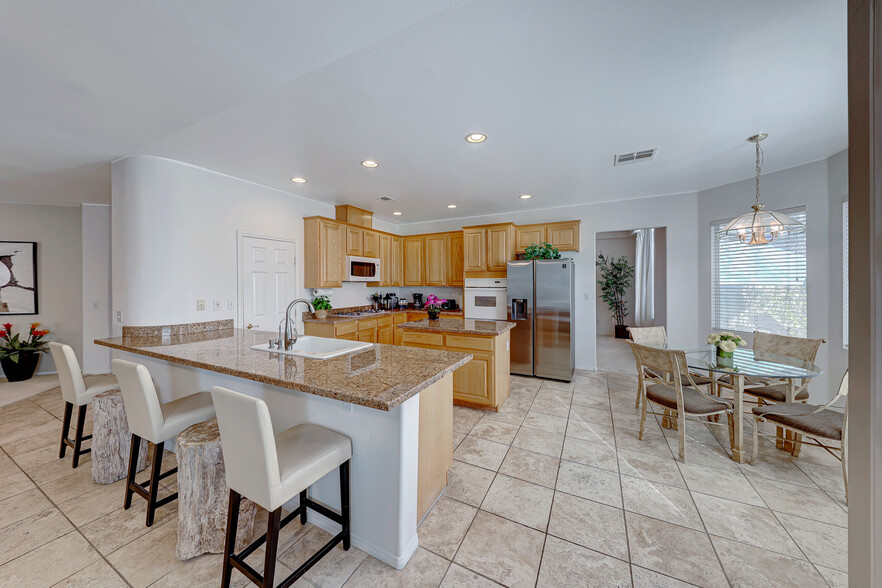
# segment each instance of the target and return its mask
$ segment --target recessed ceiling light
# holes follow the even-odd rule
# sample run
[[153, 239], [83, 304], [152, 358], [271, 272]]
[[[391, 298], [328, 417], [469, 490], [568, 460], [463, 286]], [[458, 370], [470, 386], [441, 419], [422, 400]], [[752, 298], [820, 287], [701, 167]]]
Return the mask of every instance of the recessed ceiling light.
[[368, 168], [374, 168], [378, 166], [378, 162], [371, 160], [365, 160], [361, 162], [361, 165]]
[[403, 213], [399, 211], [395, 211], [394, 213], [393, 211], [393, 215], [398, 216], [402, 215]]
[[305, 183], [308, 181], [304, 178], [300, 177], [292, 177], [291, 180], [292, 182], [299, 183]]
[[453, 209], [457, 208], [457, 205], [453, 204], [450, 204], [446, 206], [449, 209]]
[[521, 199], [528, 199], [532, 198], [532, 195], [528, 194], [524, 194], [518, 197]]
[[471, 133], [465, 136], [465, 140], [470, 143], [480, 143], [486, 140], [487, 136], [482, 133]]

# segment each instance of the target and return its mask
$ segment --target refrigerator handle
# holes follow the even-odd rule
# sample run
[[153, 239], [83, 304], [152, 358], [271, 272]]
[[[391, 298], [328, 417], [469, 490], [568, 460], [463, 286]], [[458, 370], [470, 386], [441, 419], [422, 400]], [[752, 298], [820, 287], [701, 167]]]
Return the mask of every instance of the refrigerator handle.
[[511, 314], [511, 318], [514, 320], [523, 320], [527, 318], [526, 311], [527, 299], [512, 299]]

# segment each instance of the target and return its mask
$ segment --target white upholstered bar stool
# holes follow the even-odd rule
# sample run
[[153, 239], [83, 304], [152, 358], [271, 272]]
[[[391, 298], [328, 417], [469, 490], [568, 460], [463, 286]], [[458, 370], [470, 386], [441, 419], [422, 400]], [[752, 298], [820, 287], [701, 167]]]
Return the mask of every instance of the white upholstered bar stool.
[[[116, 378], [111, 374], [95, 377], [90, 377], [90, 384], [86, 384], [74, 351], [69, 345], [51, 341], [48, 345], [57, 369], [63, 398], [65, 403], [59, 458], [64, 458], [67, 447], [71, 447], [73, 451], [72, 467], [77, 469], [80, 456], [91, 452], [91, 448], [82, 449], [82, 443], [92, 438], [92, 435], [83, 435], [88, 406], [95, 395], [119, 388]], [[77, 422], [73, 440], [68, 435], [74, 406], [78, 407]]]
[[[147, 500], [146, 526], [152, 526], [156, 509], [176, 499], [177, 492], [158, 501], [159, 481], [175, 473], [176, 467], [162, 473], [161, 466], [165, 442], [177, 436], [180, 432], [194, 424], [214, 418], [214, 409], [209, 392], [202, 392], [183, 397], [165, 404], [160, 403], [152, 378], [144, 365], [114, 358], [112, 365], [123, 397], [129, 429], [132, 435], [124, 508], [130, 508], [133, 492]], [[135, 481], [139, 450], [142, 439], [154, 443], [150, 479], [142, 485]]]
[[[292, 585], [316, 563], [342, 541], [344, 551], [350, 548], [349, 469], [352, 450], [350, 439], [323, 427], [308, 423], [295, 426], [275, 436], [267, 405], [261, 400], [220, 387], [213, 387], [211, 393], [216, 409], [230, 497], [224, 558], [222, 588], [229, 588], [233, 566], [261, 588], [273, 587], [279, 530], [299, 516], [301, 524], [307, 523], [307, 507], [342, 525], [342, 530], [277, 586], [284, 588]], [[234, 553], [240, 500], [242, 495], [269, 511], [267, 532], [238, 554]], [[339, 514], [309, 498], [307, 488], [335, 469], [339, 467], [341, 502], [341, 510]], [[245, 559], [266, 541], [264, 572], [262, 576], [246, 563]], [[299, 507], [282, 519], [282, 506], [299, 494]]]

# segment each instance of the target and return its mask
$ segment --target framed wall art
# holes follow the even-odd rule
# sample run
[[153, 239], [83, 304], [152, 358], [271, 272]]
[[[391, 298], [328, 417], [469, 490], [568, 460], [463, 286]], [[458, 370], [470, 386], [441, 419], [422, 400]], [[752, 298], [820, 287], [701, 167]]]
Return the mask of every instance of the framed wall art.
[[37, 242], [0, 241], [0, 315], [33, 315], [38, 313], [37, 266]]

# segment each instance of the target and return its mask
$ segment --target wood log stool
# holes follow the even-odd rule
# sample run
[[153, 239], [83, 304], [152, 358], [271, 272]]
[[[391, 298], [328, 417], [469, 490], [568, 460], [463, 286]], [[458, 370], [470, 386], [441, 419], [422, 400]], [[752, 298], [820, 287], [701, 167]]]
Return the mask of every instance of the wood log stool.
[[[190, 426], [176, 437], [178, 469], [177, 477], [179, 498], [176, 555], [177, 559], [185, 560], [204, 553], [224, 553], [229, 496], [226, 480], [220, 434], [216, 418]], [[251, 543], [257, 507], [251, 500], [242, 499], [238, 517], [236, 550], [243, 549]]]
[[[111, 484], [126, 477], [128, 472], [128, 462], [131, 444], [131, 438], [121, 391], [117, 389], [98, 394], [92, 399], [93, 421], [92, 446], [92, 481], [101, 484]], [[137, 472], [147, 467], [147, 447], [144, 443], [139, 449]]]

